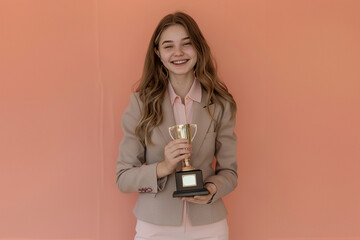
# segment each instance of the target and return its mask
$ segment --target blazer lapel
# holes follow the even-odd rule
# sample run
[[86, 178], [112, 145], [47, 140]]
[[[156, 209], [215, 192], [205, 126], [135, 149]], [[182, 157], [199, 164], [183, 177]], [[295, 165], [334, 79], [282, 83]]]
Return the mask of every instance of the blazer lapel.
[[162, 123], [158, 126], [159, 128], [165, 144], [166, 146], [172, 139], [169, 133], [169, 127], [176, 125], [171, 104], [170, 98], [168, 92], [166, 92], [165, 95], [163, 103], [162, 102], [163, 118]]
[[[199, 150], [209, 128], [210, 124], [212, 120], [206, 108], [207, 93], [203, 90], [202, 89], [202, 94], [201, 103], [195, 102], [193, 104], [193, 116], [192, 123], [197, 124], [197, 132], [192, 144], [192, 155], [196, 155]], [[209, 109], [211, 113], [214, 113], [214, 104], [210, 104]]]

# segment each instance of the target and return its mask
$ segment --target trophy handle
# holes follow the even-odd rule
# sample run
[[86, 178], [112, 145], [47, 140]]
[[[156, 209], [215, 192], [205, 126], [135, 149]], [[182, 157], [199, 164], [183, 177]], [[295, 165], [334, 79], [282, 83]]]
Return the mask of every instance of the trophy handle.
[[171, 136], [172, 140], [175, 140], [175, 137], [172, 135], [173, 131], [173, 129], [177, 126], [171, 126], [173, 127], [169, 127], [168, 131], [169, 129], [169, 135]]
[[192, 142], [196, 135], [197, 131], [197, 124], [190, 124], [190, 129], [192, 130], [190, 130], [192, 134], [191, 142]]

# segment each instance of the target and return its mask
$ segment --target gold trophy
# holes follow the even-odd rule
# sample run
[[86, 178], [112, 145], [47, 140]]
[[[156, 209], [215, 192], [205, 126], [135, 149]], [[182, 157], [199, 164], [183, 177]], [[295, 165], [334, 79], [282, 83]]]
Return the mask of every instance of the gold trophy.
[[[190, 162], [190, 158], [185, 158], [183, 161], [183, 166], [181, 170], [175, 173], [176, 185], [176, 190], [173, 194], [173, 197], [185, 197], [199, 195], [205, 195], [210, 194], [208, 190], [204, 188], [202, 173], [202, 171], [191, 166]], [[178, 139], [187, 139], [190, 145], [196, 134], [197, 130], [197, 124], [183, 124], [181, 125], [176, 125], [169, 128], [169, 134], [173, 140]]]

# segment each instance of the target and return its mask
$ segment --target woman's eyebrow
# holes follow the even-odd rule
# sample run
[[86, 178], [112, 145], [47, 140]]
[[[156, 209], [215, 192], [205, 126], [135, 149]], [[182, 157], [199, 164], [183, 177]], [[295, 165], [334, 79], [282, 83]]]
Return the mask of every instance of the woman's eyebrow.
[[[166, 43], [171, 43], [174, 41], [170, 40], [167, 40], [163, 41], [161, 45], [165, 44]], [[180, 40], [182, 40], [182, 41], [190, 39], [190, 37], [186, 37]]]
[[161, 46], [162, 45], [166, 43], [170, 43], [174, 41], [168, 40], [167, 40], [163, 42], [162, 42]]

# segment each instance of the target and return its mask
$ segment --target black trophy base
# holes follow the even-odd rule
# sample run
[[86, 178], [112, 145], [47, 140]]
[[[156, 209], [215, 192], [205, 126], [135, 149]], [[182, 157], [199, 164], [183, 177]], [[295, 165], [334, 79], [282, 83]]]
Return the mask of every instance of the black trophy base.
[[207, 189], [203, 188], [204, 189], [196, 190], [197, 191], [191, 190], [176, 191], [173, 193], [173, 197], [175, 198], [182, 197], [190, 197], [198, 195], [205, 195], [209, 194], [209, 191]]
[[199, 195], [205, 195], [210, 194], [208, 190], [204, 188], [202, 173], [202, 171], [198, 169], [194, 169], [196, 170], [186, 171], [179, 171], [175, 173], [176, 186], [176, 190], [173, 194], [174, 199], [175, 198], [180, 197], [189, 197]]

